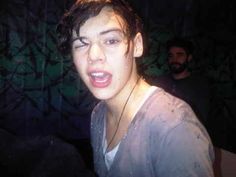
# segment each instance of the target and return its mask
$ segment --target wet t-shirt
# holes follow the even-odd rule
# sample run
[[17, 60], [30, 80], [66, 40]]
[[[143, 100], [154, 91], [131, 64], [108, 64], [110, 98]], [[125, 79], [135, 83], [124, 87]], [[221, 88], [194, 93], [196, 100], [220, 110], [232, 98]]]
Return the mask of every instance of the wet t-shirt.
[[109, 170], [107, 169], [104, 158], [103, 148], [104, 121], [107, 109], [105, 102], [101, 101], [95, 108], [92, 114], [91, 123], [91, 143], [93, 148], [94, 166], [95, 170], [99, 177], [213, 177], [212, 162], [214, 158], [213, 149], [210, 139], [205, 129], [196, 117], [189, 105], [183, 101], [169, 94], [162, 89], [157, 88], [148, 98], [136, 114], [130, 125], [127, 133], [121, 141], [118, 149]]

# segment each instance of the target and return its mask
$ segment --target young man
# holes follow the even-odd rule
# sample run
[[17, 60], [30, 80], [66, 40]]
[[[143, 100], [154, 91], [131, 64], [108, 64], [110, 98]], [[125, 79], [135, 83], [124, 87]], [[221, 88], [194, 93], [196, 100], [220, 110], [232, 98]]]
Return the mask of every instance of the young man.
[[167, 42], [167, 47], [166, 47], [168, 54], [167, 62], [168, 62], [170, 73], [157, 77], [150, 83], [156, 85], [157, 85], [173, 95], [186, 101], [193, 109], [200, 121], [206, 126], [207, 124], [208, 118], [210, 111], [210, 86], [208, 80], [202, 73], [198, 72], [191, 72], [189, 66], [190, 63], [193, 59], [194, 46], [193, 46], [192, 42], [183, 38], [173, 38]]
[[71, 51], [74, 63], [82, 80], [95, 97], [101, 100], [94, 109], [91, 120], [91, 142], [93, 149], [95, 170], [99, 177], [160, 177], [191, 176], [208, 177], [213, 176], [212, 167], [213, 154], [211, 142], [205, 129], [197, 119], [190, 107], [183, 101], [170, 95], [160, 88], [152, 86], [145, 82], [137, 73], [136, 59], [142, 56], [143, 50], [142, 24], [137, 16], [126, 2], [122, 0], [78, 0], [62, 19], [57, 29], [60, 47], [64, 53]]

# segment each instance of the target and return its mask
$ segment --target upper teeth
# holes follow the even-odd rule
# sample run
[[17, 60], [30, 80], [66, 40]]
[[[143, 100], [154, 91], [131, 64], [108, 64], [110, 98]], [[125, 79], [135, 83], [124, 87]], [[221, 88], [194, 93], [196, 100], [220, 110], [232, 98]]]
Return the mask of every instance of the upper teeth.
[[104, 74], [103, 72], [98, 72], [94, 73], [91, 73], [91, 76], [97, 77], [101, 77], [105, 75]]

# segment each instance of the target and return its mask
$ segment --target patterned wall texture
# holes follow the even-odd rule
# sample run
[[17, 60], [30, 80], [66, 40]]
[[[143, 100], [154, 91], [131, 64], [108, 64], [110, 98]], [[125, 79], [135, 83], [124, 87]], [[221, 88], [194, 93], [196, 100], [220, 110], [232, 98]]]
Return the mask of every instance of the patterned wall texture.
[[67, 1], [23, 0], [12, 0], [7, 2], [2, 6], [1, 13], [1, 24], [0, 28], [1, 40], [0, 83], [0, 100], [1, 98], [0, 107], [1, 115], [0, 124], [6, 129], [20, 135], [31, 135], [55, 133], [64, 136], [68, 136], [72, 138], [84, 137], [88, 137], [89, 119], [89, 115], [94, 103], [94, 99], [84, 87], [78, 77], [70, 58], [63, 58], [57, 50], [56, 45], [55, 27], [66, 8], [71, 2]]
[[[80, 80], [70, 58], [63, 58], [57, 50], [56, 45], [55, 27], [64, 11], [70, 6], [73, 0], [9, 0], [1, 4], [0, 21], [0, 127], [8, 130], [19, 135], [28, 136], [42, 134], [55, 134], [72, 139], [89, 137], [89, 115], [96, 102]], [[155, 76], [167, 72], [166, 59], [166, 53], [164, 47], [166, 41], [174, 35], [178, 35], [186, 37], [193, 41], [197, 49], [196, 55], [192, 68], [206, 73], [211, 80], [212, 90], [214, 97], [214, 103], [212, 121], [214, 125], [212, 129], [216, 137], [214, 141], [221, 146], [229, 150], [236, 151], [235, 139], [236, 129], [236, 53], [236, 15], [231, 1], [224, 2], [220, 0], [215, 1], [191, 0], [182, 1], [166, 0], [146, 1], [136, 0], [129, 0], [143, 17], [148, 41], [148, 54], [139, 62], [143, 73], [148, 76]]]

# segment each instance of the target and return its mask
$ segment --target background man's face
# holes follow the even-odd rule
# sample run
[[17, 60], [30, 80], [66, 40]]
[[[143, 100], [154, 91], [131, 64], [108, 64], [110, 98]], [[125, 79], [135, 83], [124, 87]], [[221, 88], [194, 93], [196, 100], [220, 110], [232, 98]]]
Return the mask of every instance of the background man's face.
[[180, 73], [184, 71], [188, 68], [188, 63], [190, 59], [191, 56], [187, 54], [185, 50], [183, 48], [179, 47], [176, 47], [174, 46], [170, 48], [168, 52], [168, 64], [170, 69], [172, 73], [176, 74]]

